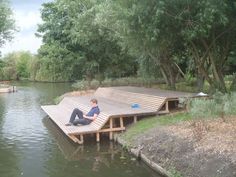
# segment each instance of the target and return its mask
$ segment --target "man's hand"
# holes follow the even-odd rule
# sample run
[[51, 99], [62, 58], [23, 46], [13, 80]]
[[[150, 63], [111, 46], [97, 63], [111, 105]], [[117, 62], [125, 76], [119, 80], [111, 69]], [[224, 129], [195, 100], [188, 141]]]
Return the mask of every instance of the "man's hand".
[[95, 116], [89, 116], [83, 115], [84, 118], [94, 121], [97, 117], [99, 115], [95, 114], [93, 115]]

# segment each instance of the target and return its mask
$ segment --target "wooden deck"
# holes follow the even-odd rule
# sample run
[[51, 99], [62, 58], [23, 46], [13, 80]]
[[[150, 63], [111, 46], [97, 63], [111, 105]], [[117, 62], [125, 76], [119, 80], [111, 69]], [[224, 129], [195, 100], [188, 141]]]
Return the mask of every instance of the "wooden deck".
[[17, 91], [15, 86], [10, 86], [6, 87], [0, 88], [0, 93], [5, 93], [16, 92]]
[[[108, 88], [98, 88], [94, 95], [86, 96], [80, 96], [66, 97], [57, 105], [50, 105], [42, 106], [42, 108], [57, 125], [67, 136], [75, 142], [81, 144], [84, 142], [84, 135], [89, 134], [96, 134], [96, 141], [99, 142], [101, 133], [108, 133], [111, 140], [113, 139], [113, 133], [123, 131], [125, 130], [124, 120], [132, 117], [134, 122], [138, 121], [137, 120], [138, 116], [153, 115], [160, 113], [168, 113], [168, 99], [174, 98], [176, 99], [178, 95], [182, 97], [183, 95], [187, 96], [187, 93], [177, 93], [169, 94], [173, 92], [166, 92], [167, 97], [164, 90], [161, 94], [157, 94], [159, 90], [150, 89], [133, 87], [110, 87]], [[65, 123], [67, 123], [74, 108], [78, 108], [84, 112], [88, 112], [90, 109], [89, 105], [90, 99], [96, 97], [98, 100], [99, 107], [101, 111], [97, 119], [90, 124], [85, 126], [65, 126]], [[131, 104], [137, 103], [140, 108], [132, 108]]]

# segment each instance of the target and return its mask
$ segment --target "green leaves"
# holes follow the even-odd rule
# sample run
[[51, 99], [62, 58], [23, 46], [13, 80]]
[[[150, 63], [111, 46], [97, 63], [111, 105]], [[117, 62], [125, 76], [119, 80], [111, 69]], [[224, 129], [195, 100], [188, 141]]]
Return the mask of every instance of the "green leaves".
[[[152, 76], [162, 75], [169, 87], [175, 89], [175, 83], [181, 71], [195, 75], [206, 80], [211, 86], [226, 91], [223, 78], [225, 65], [229, 65], [228, 59], [230, 54], [235, 51], [236, 23], [236, 6], [234, 0], [201, 0], [197, 1], [193, 0], [150, 0], [146, 1], [132, 0], [119, 0], [115, 1], [109, 0], [56, 0], [56, 1], [44, 4], [42, 11], [43, 24], [39, 25], [38, 32], [43, 38], [44, 44], [39, 51], [40, 61], [42, 68], [39, 73], [45, 73], [44, 78], [48, 74], [54, 78], [51, 80], [70, 80], [86, 78], [91, 80], [95, 78], [98, 74], [100, 78], [135, 75], [137, 71], [137, 64], [139, 64], [139, 74], [147, 77], [147, 75]], [[50, 67], [55, 63], [60, 63], [54, 67]]]
[[[43, 24], [39, 26], [38, 31], [43, 37], [44, 44], [39, 51], [41, 62], [41, 67], [40, 72], [43, 79], [49, 72], [51, 76], [55, 76], [51, 80], [65, 79], [63, 80], [72, 80], [85, 78], [92, 79], [96, 77], [96, 75], [102, 75], [102, 77], [125, 76], [131, 73], [135, 73], [135, 67], [129, 67], [130, 65], [135, 66], [135, 61], [119, 44], [119, 39], [103, 20], [104, 15], [104, 10], [108, 10], [109, 4], [111, 2], [100, 0], [77, 0], [73, 1], [63, 0], [58, 0], [54, 2], [45, 4], [42, 11], [42, 15], [44, 22]], [[53, 68], [49, 67], [48, 61], [53, 60], [53, 63], [60, 61], [61, 65], [57, 65]]]
[[10, 9], [8, 1], [4, 0], [1, 0], [0, 3], [0, 47], [7, 41], [12, 39], [12, 36], [15, 31], [14, 21], [12, 15], [12, 10]]
[[32, 62], [35, 58], [35, 56], [28, 52], [23, 52], [23, 51], [21, 52], [16, 52], [10, 53], [3, 58], [2, 57], [0, 68], [0, 76], [1, 80], [10, 80], [29, 79], [30, 77], [31, 72], [32, 74], [34, 73], [34, 69], [37, 69], [31, 67]]

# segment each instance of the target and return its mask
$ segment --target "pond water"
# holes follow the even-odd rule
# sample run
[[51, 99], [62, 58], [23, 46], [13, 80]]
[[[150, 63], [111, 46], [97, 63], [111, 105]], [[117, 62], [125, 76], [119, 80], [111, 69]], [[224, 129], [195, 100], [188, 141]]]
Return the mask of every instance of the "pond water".
[[53, 103], [53, 99], [58, 96], [71, 90], [70, 83], [25, 83], [15, 83], [18, 89], [18, 92], [7, 94], [0, 94], [0, 176], [3, 177], [94, 177], [92, 176], [101, 177], [161, 177], [151, 170], [142, 163], [133, 159], [131, 155], [126, 152], [119, 146], [104, 139], [99, 145], [93, 141], [89, 142], [82, 146], [72, 143], [57, 127], [46, 115], [40, 108], [40, 105]]

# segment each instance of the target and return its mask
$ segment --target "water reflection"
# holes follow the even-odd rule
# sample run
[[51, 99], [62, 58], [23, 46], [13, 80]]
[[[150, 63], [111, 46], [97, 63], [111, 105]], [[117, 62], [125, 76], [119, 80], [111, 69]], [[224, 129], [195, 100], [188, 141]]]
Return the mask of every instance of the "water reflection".
[[40, 106], [48, 103], [52, 103], [54, 98], [70, 90], [70, 83], [64, 84], [40, 83], [24, 83], [14, 83], [18, 88], [18, 92], [10, 94], [6, 94], [0, 95], [0, 177], [81, 177], [92, 177], [90, 176], [103, 177], [133, 177], [158, 176], [140, 162], [131, 159], [132, 157], [115, 144], [102, 142], [99, 146], [95, 141], [89, 142], [83, 146], [79, 146], [71, 142], [57, 127], [49, 118], [43, 118], [47, 115], [41, 110]]
[[5, 107], [4, 94], [0, 95], [0, 172], [1, 176], [17, 177], [20, 173], [20, 171], [18, 167], [18, 161], [17, 157], [15, 153], [16, 151], [16, 147], [14, 144], [10, 143], [9, 144], [9, 140], [3, 136], [3, 132], [2, 131], [5, 120], [4, 117], [5, 111], [6, 105]]
[[[111, 142], [94, 143], [94, 141], [88, 142], [83, 145], [78, 145], [70, 141], [58, 127], [47, 117], [43, 118], [43, 123], [55, 140], [59, 148], [69, 163], [61, 165], [63, 166], [57, 174], [58, 175], [68, 173], [72, 175], [72, 171], [79, 176], [102, 176], [100, 177], [109, 176], [119, 176], [142, 177], [147, 175], [150, 176], [159, 176], [153, 172], [149, 169], [144, 169], [143, 164], [127, 154], [121, 147]], [[51, 173], [50, 177], [54, 177], [55, 175]]]

